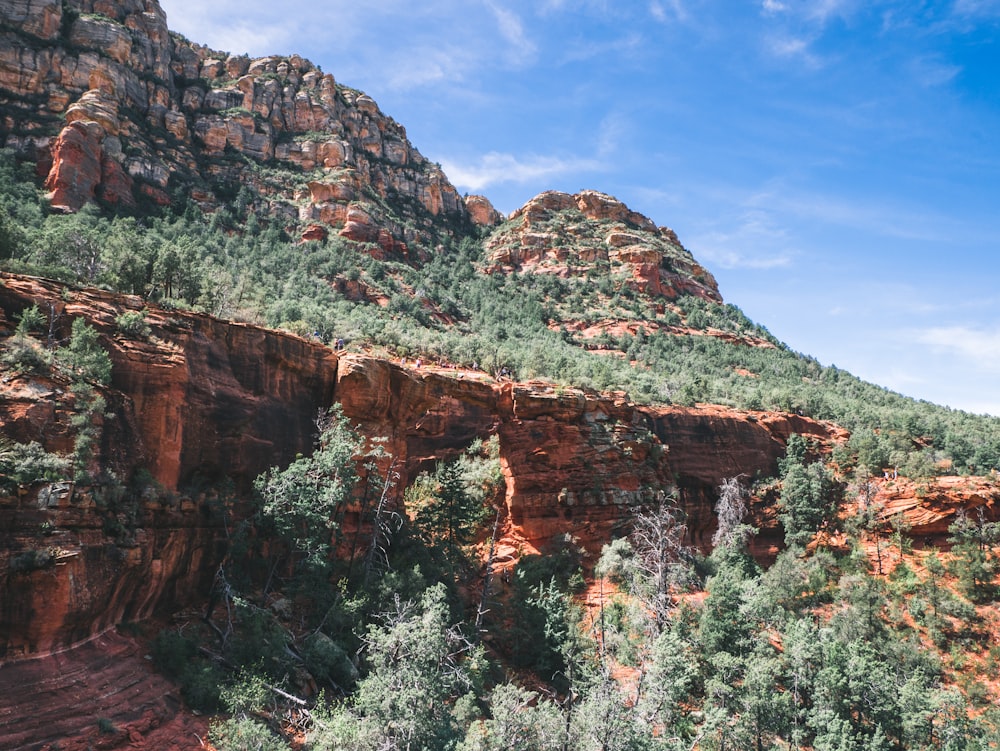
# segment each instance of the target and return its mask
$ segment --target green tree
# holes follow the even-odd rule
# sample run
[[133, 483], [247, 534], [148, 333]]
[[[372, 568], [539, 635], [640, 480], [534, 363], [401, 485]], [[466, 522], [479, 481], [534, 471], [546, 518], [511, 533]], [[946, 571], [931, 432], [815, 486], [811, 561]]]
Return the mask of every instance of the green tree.
[[785, 531], [786, 544], [804, 546], [827, 520], [831, 519], [836, 503], [836, 487], [830, 474], [820, 462], [807, 463], [806, 458], [806, 443], [800, 436], [793, 434], [789, 439], [785, 458], [780, 463], [782, 484], [778, 517]]
[[462, 737], [463, 733], [452, 710], [455, 700], [473, 688], [477, 663], [482, 661], [481, 653], [472, 649], [450, 622], [444, 585], [439, 583], [429, 588], [418, 602], [397, 602], [395, 610], [384, 615], [381, 624], [369, 627], [364, 643], [364, 658], [369, 670], [368, 675], [361, 680], [351, 701], [337, 710], [338, 720], [327, 723], [311, 739], [317, 751], [338, 749], [388, 748], [413, 750], [448, 748]]
[[746, 653], [752, 645], [753, 624], [742, 613], [745, 593], [752, 580], [748, 575], [748, 571], [753, 569], [754, 563], [744, 555], [729, 548], [721, 547], [713, 551], [712, 560], [716, 567], [716, 572], [706, 583], [707, 595], [699, 619], [699, 641], [706, 655], [710, 657], [720, 652], [726, 652], [738, 656]]
[[692, 643], [679, 634], [676, 628], [668, 627], [657, 636], [651, 650], [648, 673], [643, 680], [638, 708], [647, 726], [652, 729], [660, 729], [664, 734], [679, 735], [684, 733], [683, 721], [688, 713], [689, 700], [698, 679], [701, 657]]
[[993, 549], [1000, 539], [1000, 522], [987, 522], [981, 508], [972, 516], [961, 510], [957, 513], [955, 521], [949, 526], [949, 541], [953, 544], [952, 551], [954, 556], [952, 570], [967, 597], [977, 602], [991, 600], [995, 593], [994, 579], [996, 571], [996, 559], [993, 553]]
[[102, 238], [100, 275], [98, 281], [102, 284], [125, 293], [145, 296], [149, 293], [156, 253], [148, 234], [138, 227], [134, 219], [115, 219]]
[[493, 689], [488, 698], [489, 718], [471, 724], [457, 751], [560, 751], [564, 748], [565, 734], [565, 721], [559, 708], [551, 701], [542, 697], [537, 693], [512, 684], [501, 684]]
[[338, 526], [338, 515], [351, 496], [357, 482], [355, 458], [364, 450], [362, 440], [350, 425], [338, 403], [317, 421], [320, 432], [317, 448], [310, 457], [299, 457], [284, 469], [273, 468], [255, 480], [260, 516], [269, 523], [303, 561], [316, 565], [326, 563], [333, 544], [333, 535]]
[[110, 357], [100, 344], [98, 332], [82, 318], [78, 317], [72, 321], [70, 342], [67, 346], [59, 349], [56, 356], [57, 360], [77, 379], [104, 385], [110, 382], [112, 366]]
[[431, 545], [439, 547], [444, 551], [446, 558], [457, 564], [462, 558], [461, 548], [471, 542], [482, 523], [487, 510], [480, 499], [469, 491], [462, 469], [456, 460], [439, 463], [433, 475], [422, 473], [406, 491], [406, 505], [414, 513], [414, 522]]

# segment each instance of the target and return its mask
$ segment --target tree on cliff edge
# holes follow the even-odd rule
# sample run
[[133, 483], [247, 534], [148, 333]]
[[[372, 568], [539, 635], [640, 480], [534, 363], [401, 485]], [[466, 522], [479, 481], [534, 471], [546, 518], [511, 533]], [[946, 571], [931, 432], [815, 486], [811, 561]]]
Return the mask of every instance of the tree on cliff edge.
[[338, 525], [337, 518], [343, 506], [350, 498], [357, 481], [355, 458], [363, 450], [363, 441], [350, 425], [338, 403], [316, 422], [321, 430], [316, 451], [309, 457], [300, 456], [283, 470], [273, 468], [258, 477], [255, 482], [261, 517], [272, 524], [277, 533], [304, 562], [320, 564], [326, 561], [333, 544], [332, 537]]

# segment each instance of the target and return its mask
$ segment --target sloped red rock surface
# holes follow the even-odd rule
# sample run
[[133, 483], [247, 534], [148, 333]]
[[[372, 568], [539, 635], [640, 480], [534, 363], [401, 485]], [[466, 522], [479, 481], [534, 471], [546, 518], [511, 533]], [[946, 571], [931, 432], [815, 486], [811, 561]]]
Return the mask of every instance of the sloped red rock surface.
[[124, 621], [135, 621], [199, 600], [210, 585], [225, 546], [221, 508], [210, 500], [163, 497], [113, 502], [98, 488], [78, 488], [71, 483], [56, 483], [13, 495], [0, 495], [0, 649], [0, 661], [54, 650], [86, 639]]
[[916, 481], [900, 478], [876, 478], [874, 482], [877, 492], [872, 500], [881, 507], [880, 517], [887, 521], [898, 515], [902, 514], [910, 528], [908, 533], [916, 539], [931, 538], [935, 543], [939, 543], [949, 536], [948, 527], [955, 522], [958, 514], [964, 511], [973, 522], [981, 512], [985, 521], [995, 521], [1000, 519], [1000, 482], [996, 478], [968, 477], [955, 477], [930, 478]]
[[[58, 340], [67, 341], [73, 318], [82, 316], [101, 333], [101, 342], [112, 358], [112, 390], [109, 397], [119, 411], [110, 427], [116, 440], [107, 441], [104, 462], [126, 478], [137, 465], [147, 469], [166, 490], [182, 489], [197, 479], [211, 481], [225, 477], [237, 479], [244, 491], [263, 467], [284, 463], [312, 449], [316, 413], [331, 403], [336, 375], [336, 355], [323, 345], [294, 336], [236, 323], [226, 323], [208, 316], [149, 308], [145, 320], [152, 330], [149, 337], [128, 337], [119, 333], [115, 318], [124, 312], [144, 309], [140, 299], [92, 290], [70, 289], [54, 282], [4, 275], [0, 303], [9, 322], [33, 303], [55, 318], [53, 329]], [[50, 440], [49, 415], [59, 415], [63, 394], [42, 384], [41, 396], [31, 400], [8, 398], [0, 407], [0, 416], [20, 426], [16, 440]], [[21, 421], [11, 417], [14, 403], [25, 416]]]
[[160, 751], [185, 751], [202, 747], [199, 739], [207, 735], [207, 720], [180, 711], [182, 705], [175, 686], [154, 671], [137, 641], [113, 632], [107, 632], [67, 650], [37, 658], [0, 664], [0, 746], [6, 751], [87, 751], [99, 749], [143, 748]]

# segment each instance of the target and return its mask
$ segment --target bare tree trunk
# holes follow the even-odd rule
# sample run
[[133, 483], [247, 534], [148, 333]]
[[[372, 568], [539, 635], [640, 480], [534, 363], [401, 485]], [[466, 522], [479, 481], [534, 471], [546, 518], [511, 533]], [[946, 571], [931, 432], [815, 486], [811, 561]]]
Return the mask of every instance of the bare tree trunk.
[[498, 507], [492, 534], [490, 548], [486, 564], [482, 593], [477, 611], [474, 631], [476, 640], [478, 640], [484, 615], [488, 612], [486, 608], [489, 595], [492, 576], [492, 568], [495, 555], [495, 550], [498, 537], [499, 524], [502, 510]]

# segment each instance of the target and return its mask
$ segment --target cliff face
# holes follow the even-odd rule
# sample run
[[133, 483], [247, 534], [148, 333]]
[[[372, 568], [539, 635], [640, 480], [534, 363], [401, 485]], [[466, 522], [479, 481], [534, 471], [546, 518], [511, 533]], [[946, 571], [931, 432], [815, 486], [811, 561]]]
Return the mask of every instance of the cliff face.
[[[381, 112], [369, 96], [337, 84], [333, 77], [298, 56], [253, 59], [216, 52], [169, 33], [166, 16], [155, 0], [73, 0], [64, 3], [41, 0], [1, 0], [0, 5], [0, 143], [34, 158], [55, 206], [74, 211], [93, 198], [129, 207], [143, 200], [166, 204], [188, 194], [208, 209], [245, 185], [260, 211], [289, 223], [322, 223], [350, 240], [371, 244], [373, 252], [407, 258], [411, 244], [425, 245], [431, 236], [471, 218], [462, 199], [437, 165], [428, 162], [407, 140], [404, 128]], [[498, 218], [485, 199], [478, 199], [471, 219], [493, 223]]]
[[[7, 657], [43, 652], [99, 632], [116, 623], [176, 608], [204, 596], [222, 551], [226, 499], [204, 489], [228, 480], [236, 498], [244, 498], [257, 474], [311, 450], [316, 415], [336, 400], [367, 436], [382, 436], [401, 476], [397, 491], [439, 459], [456, 455], [475, 439], [498, 435], [506, 487], [507, 533], [528, 550], [568, 531], [594, 552], [625, 523], [635, 508], [676, 489], [688, 515], [694, 543], [705, 544], [714, 528], [715, 489], [726, 476], [773, 475], [790, 431], [809, 434], [828, 442], [842, 437], [832, 428], [804, 418], [697, 408], [644, 408], [629, 402], [625, 395], [559, 388], [543, 383], [498, 383], [484, 373], [409, 367], [361, 354], [338, 355], [320, 344], [286, 334], [176, 311], [148, 309], [149, 336], [125, 337], [114, 323], [122, 312], [139, 308], [139, 299], [71, 288], [7, 274], [0, 289], [0, 303], [8, 336], [17, 314], [34, 303], [53, 320], [54, 338], [66, 337], [73, 317], [83, 316], [98, 332], [114, 366], [90, 473], [100, 481], [84, 488], [67, 483], [23, 487], [0, 503], [4, 543], [0, 557], [4, 604], [0, 632]], [[39, 441], [50, 451], [69, 452], [75, 435], [73, 386], [57, 374], [7, 373], [0, 381], [0, 413], [5, 436], [17, 442]], [[762, 551], [777, 541], [774, 528], [760, 536]]]

